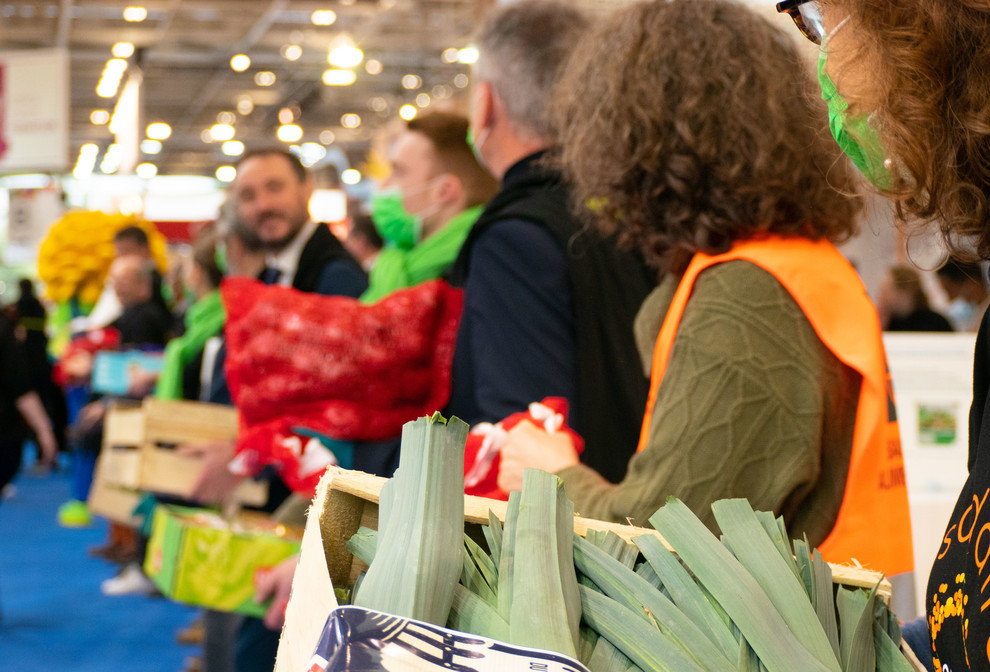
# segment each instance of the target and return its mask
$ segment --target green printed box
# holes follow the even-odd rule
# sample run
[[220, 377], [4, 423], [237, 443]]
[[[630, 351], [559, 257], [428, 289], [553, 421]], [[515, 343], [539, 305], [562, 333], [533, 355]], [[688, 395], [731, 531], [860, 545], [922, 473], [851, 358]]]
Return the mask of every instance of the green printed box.
[[263, 617], [268, 605], [255, 602], [254, 578], [257, 571], [273, 567], [285, 559], [299, 552], [303, 528], [280, 525], [261, 515], [243, 514], [229, 522], [210, 510], [161, 505], [156, 508], [144, 568], [146, 573], [166, 596], [176, 601], [220, 611]]

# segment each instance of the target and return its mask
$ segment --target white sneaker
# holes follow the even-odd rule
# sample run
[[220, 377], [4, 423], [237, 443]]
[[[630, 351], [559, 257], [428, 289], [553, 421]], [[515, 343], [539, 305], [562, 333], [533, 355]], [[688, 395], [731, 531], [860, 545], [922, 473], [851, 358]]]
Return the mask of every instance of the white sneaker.
[[151, 595], [157, 593], [157, 588], [149, 578], [145, 576], [137, 563], [128, 563], [117, 576], [103, 581], [101, 585], [101, 591], [104, 595], [113, 596], [130, 594]]

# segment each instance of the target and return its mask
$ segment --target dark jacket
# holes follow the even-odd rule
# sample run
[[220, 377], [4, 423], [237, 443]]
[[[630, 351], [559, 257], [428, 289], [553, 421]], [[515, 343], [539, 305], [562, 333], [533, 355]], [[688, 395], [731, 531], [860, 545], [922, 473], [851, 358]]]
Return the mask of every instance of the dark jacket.
[[[632, 323], [644, 299], [657, 283], [657, 277], [636, 254], [618, 250], [614, 240], [603, 237], [576, 218], [568, 190], [557, 174], [541, 166], [539, 154], [524, 159], [506, 172], [501, 191], [492, 199], [475, 225], [448, 277], [452, 284], [465, 287], [465, 306], [455, 351], [452, 395], [446, 411], [472, 423], [499, 420], [548, 395], [568, 397], [571, 408], [570, 424], [586, 441], [581, 460], [613, 482], [621, 480], [637, 443], [648, 387], [634, 340]], [[541, 283], [526, 285], [526, 277], [543, 276]]]

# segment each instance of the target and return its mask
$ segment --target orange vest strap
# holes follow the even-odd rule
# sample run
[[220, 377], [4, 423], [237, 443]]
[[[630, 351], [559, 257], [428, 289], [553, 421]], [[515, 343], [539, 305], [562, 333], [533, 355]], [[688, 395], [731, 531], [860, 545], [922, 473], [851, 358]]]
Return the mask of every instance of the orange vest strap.
[[776, 278], [797, 303], [825, 346], [844, 364], [862, 376], [849, 470], [842, 503], [833, 531], [819, 548], [827, 561], [841, 563], [857, 561], [866, 567], [892, 575], [913, 570], [913, 552], [907, 494], [899, 436], [893, 412], [893, 397], [887, 370], [879, 317], [854, 269], [829, 241], [771, 236], [737, 243], [730, 251], [718, 255], [696, 254], [681, 279], [663, 323], [654, 350], [651, 384], [638, 450], [646, 448], [655, 402], [681, 320], [698, 275], [708, 267], [731, 260], [745, 260], [758, 266]]

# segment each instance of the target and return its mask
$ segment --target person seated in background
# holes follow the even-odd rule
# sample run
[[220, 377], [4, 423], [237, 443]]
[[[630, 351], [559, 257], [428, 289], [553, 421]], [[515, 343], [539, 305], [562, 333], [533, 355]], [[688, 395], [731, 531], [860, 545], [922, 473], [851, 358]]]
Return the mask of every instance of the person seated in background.
[[883, 281], [878, 298], [877, 305], [884, 331], [921, 332], [950, 332], [954, 330], [949, 321], [941, 314], [930, 308], [927, 296], [922, 286], [920, 274], [914, 269], [904, 266], [895, 266], [888, 269]]
[[369, 289], [361, 297], [362, 301], [371, 303], [397, 290], [440, 277], [454, 261], [485, 204], [497, 191], [498, 185], [489, 173], [479, 164], [467, 142], [468, 120], [462, 116], [445, 112], [432, 112], [407, 122], [405, 131], [400, 134], [391, 147], [391, 172], [371, 201], [371, 218], [386, 244], [370, 272]]
[[550, 1], [497, 5], [484, 20], [477, 41], [480, 57], [475, 67], [471, 125], [475, 151], [481, 162], [502, 184], [479, 218], [447, 276], [452, 285], [464, 288], [464, 306], [454, 353], [451, 396], [443, 415], [456, 415], [470, 424], [498, 422], [549, 396], [567, 400], [570, 424], [586, 440], [582, 460], [611, 480], [620, 481], [635, 444], [635, 423], [646, 400], [647, 384], [637, 354], [632, 327], [637, 309], [656, 283], [656, 274], [648, 269], [637, 251], [620, 251], [615, 241], [586, 226], [573, 214], [571, 194], [557, 171], [544, 165], [556, 151], [557, 139], [550, 124], [547, 110], [554, 84], [588, 21], [575, 7]]
[[362, 212], [351, 216], [350, 224], [347, 235], [343, 242], [344, 246], [361, 265], [362, 269], [367, 273], [371, 272], [379, 254], [384, 246], [384, 241], [377, 230], [370, 215]]
[[858, 561], [891, 575], [912, 570], [911, 528], [898, 438], [889, 416], [885, 358], [878, 315], [854, 269], [833, 245], [856, 231], [852, 176], [831, 140], [817, 131], [825, 114], [808, 94], [814, 86], [791, 40], [744, 6], [723, 0], [693, 0], [689, 2], [647, 2], [620, 8], [579, 42], [558, 89], [554, 116], [561, 132], [562, 162], [580, 203], [596, 197], [602, 204], [596, 222], [638, 246], [668, 277], [645, 303], [637, 324], [645, 359], [652, 358], [652, 380], [637, 452], [620, 484], [613, 484], [579, 461], [567, 434], [549, 435], [526, 421], [511, 430], [502, 457], [499, 485], [505, 490], [518, 490], [525, 466], [557, 473], [580, 515], [643, 526], [671, 495], [682, 499], [710, 528], [716, 525], [709, 505], [722, 498], [747, 498], [754, 508], [782, 515], [792, 538], [804, 537], [832, 562]]
[[936, 272], [940, 284], [950, 302], [947, 311], [948, 318], [956, 331], [965, 332], [977, 332], [984, 315], [990, 305], [990, 293], [987, 288], [986, 273], [981, 263], [963, 261], [951, 255]]

